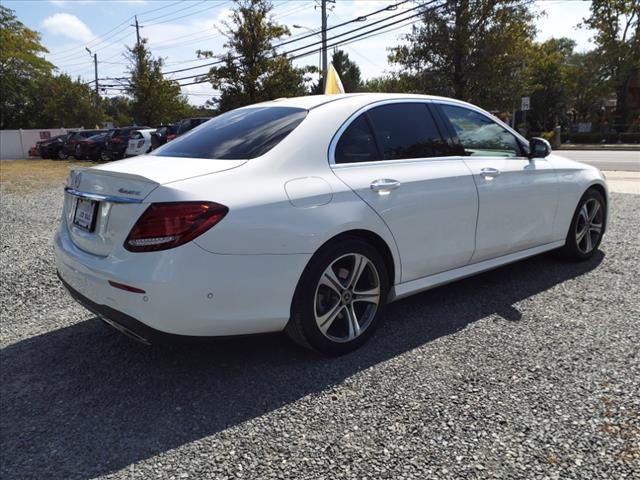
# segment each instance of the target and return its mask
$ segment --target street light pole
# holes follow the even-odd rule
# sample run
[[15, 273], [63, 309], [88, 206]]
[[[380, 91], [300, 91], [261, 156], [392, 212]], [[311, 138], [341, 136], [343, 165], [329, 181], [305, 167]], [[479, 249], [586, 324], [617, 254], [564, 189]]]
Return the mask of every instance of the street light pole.
[[[293, 28], [298, 29], [302, 29], [306, 30], [315, 35], [320, 37], [321, 36], [318, 32], [311, 28], [306, 26], [297, 24], [293, 24]], [[322, 86], [322, 52], [320, 52], [319, 57], [318, 69], [319, 75], [319, 85]]]

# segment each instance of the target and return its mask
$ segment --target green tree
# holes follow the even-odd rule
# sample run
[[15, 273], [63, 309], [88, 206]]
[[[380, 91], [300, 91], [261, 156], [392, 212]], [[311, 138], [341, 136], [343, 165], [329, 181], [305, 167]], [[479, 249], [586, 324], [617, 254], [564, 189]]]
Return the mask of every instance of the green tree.
[[25, 114], [33, 100], [33, 82], [43, 76], [50, 75], [55, 66], [38, 55], [47, 52], [46, 48], [40, 44], [40, 34], [27, 28], [17, 19], [12, 10], [0, 5], [0, 129], [23, 128], [28, 120]]
[[584, 20], [584, 25], [595, 31], [594, 40], [600, 61], [600, 75], [594, 81], [608, 84], [616, 94], [617, 100], [617, 111], [619, 119], [623, 123], [629, 121], [630, 111], [627, 92], [627, 85], [632, 75], [640, 75], [640, 29], [638, 28], [640, 15], [640, 2], [636, 0], [592, 0], [591, 5], [591, 15]]
[[601, 60], [599, 52], [595, 50], [583, 53], [577, 53], [573, 54], [570, 60], [572, 70], [573, 108], [577, 116], [576, 121], [590, 121], [594, 120], [604, 102], [613, 91], [607, 83], [598, 79], [601, 71]]
[[521, 90], [523, 63], [531, 38], [535, 35], [534, 16], [529, 7], [531, 2], [524, 0], [447, 0], [438, 7], [430, 7], [425, 10], [420, 24], [413, 27], [412, 32], [404, 36], [408, 43], [391, 49], [390, 61], [399, 65], [406, 76], [413, 76], [421, 92], [450, 96], [480, 104], [489, 109], [510, 110], [523, 92]]
[[26, 112], [26, 118], [23, 124], [23, 128], [82, 127], [89, 128], [94, 128], [104, 120], [104, 114], [100, 105], [96, 109], [94, 92], [90, 85], [82, 83], [79, 79], [74, 81], [67, 75], [41, 76], [32, 83], [33, 90], [30, 95], [32, 99]]
[[295, 68], [289, 59], [277, 53], [273, 45], [274, 40], [291, 35], [287, 27], [276, 23], [270, 15], [274, 6], [267, 0], [235, 0], [236, 4], [229, 23], [224, 23], [224, 31], [227, 41], [224, 45], [226, 53], [217, 56], [211, 51], [197, 50], [198, 56], [205, 58], [217, 58], [222, 64], [211, 68], [207, 76], [214, 89], [220, 90], [220, 96], [207, 102], [219, 112], [223, 112], [246, 105], [277, 98], [301, 95], [305, 94], [304, 77], [305, 69]]
[[181, 93], [180, 87], [176, 82], [165, 79], [162, 73], [163, 60], [159, 58], [153, 58], [146, 44], [146, 38], [133, 48], [128, 48], [128, 54], [131, 64], [130, 70], [131, 77], [125, 91], [132, 97], [130, 115], [138, 125], [153, 126], [174, 122], [179, 119], [190, 115], [192, 109], [187, 100]]
[[118, 95], [118, 96], [107, 98], [103, 100], [106, 117], [109, 120], [114, 123], [115, 126], [124, 126], [133, 124], [133, 119], [131, 111], [131, 101], [127, 96]]
[[404, 72], [405, 73], [394, 73], [372, 78], [365, 81], [362, 85], [361, 90], [367, 92], [401, 93], [424, 93], [420, 80], [417, 75]]
[[551, 39], [542, 43], [533, 45], [527, 58], [527, 69], [524, 76], [528, 79], [528, 92], [531, 97], [531, 110], [528, 114], [528, 119], [534, 130], [550, 130], [559, 123], [573, 102], [575, 94], [575, 77], [578, 72], [577, 67], [572, 62], [575, 42], [567, 38]]

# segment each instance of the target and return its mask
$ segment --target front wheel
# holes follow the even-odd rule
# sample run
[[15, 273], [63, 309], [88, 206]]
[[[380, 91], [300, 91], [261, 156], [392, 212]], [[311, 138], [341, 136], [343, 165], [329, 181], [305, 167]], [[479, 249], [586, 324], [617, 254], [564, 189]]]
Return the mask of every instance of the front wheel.
[[383, 258], [374, 247], [356, 237], [344, 237], [323, 247], [314, 256], [305, 269], [297, 287], [292, 305], [291, 317], [286, 329], [287, 334], [298, 344], [328, 354], [337, 355], [349, 352], [363, 345], [379, 325], [381, 311], [386, 302], [389, 285], [387, 270]]
[[580, 261], [589, 259], [595, 254], [601, 242], [604, 231], [606, 219], [606, 204], [602, 195], [596, 189], [590, 189], [583, 196], [578, 204], [568, 232], [565, 245], [563, 249], [564, 256], [568, 259], [574, 261]]
[[66, 160], [68, 157], [67, 155], [61, 147], [58, 151], [57, 156], [58, 159], [62, 160]]

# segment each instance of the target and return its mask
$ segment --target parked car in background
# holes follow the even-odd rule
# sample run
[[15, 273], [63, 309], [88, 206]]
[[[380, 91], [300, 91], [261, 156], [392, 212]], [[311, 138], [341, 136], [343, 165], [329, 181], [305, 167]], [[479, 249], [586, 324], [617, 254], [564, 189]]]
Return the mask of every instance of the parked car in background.
[[66, 133], [51, 138], [40, 143], [39, 148], [39, 154], [41, 158], [46, 159], [64, 159], [68, 157], [63, 153], [63, 148], [65, 140], [72, 134]]
[[151, 139], [152, 151], [177, 137], [178, 124], [172, 124], [158, 127], [151, 135]]
[[36, 144], [29, 149], [28, 154], [29, 157], [35, 157], [40, 156], [40, 145], [44, 142], [42, 141], [37, 141]]
[[95, 161], [101, 160], [104, 149], [107, 132], [103, 132], [92, 136], [82, 140], [77, 143], [76, 148], [75, 158], [80, 159], [89, 159]]
[[203, 123], [205, 123], [213, 117], [198, 117], [196, 118], [189, 118], [181, 120], [178, 124], [178, 128], [176, 134], [177, 138], [178, 137]]
[[143, 129], [144, 130], [151, 128], [147, 126], [130, 126], [126, 127], [123, 127], [110, 130], [105, 140], [105, 145], [103, 159], [108, 160], [118, 160], [124, 158], [127, 149], [130, 136], [132, 132]]
[[131, 132], [129, 139], [127, 148], [125, 152], [125, 156], [130, 157], [148, 153], [152, 150], [151, 145], [151, 135], [156, 129], [139, 129]]
[[[227, 112], [148, 155], [93, 168], [72, 171], [67, 183], [63, 212], [54, 245], [59, 276], [74, 298], [119, 331], [146, 343], [173, 335], [195, 337], [285, 331], [298, 343], [329, 354], [345, 353], [362, 345], [381, 323], [384, 304], [458, 279], [558, 248], [570, 260], [589, 260], [596, 252], [607, 226], [609, 200], [604, 175], [596, 168], [553, 154], [547, 140], [526, 138], [479, 107], [453, 99], [409, 94], [346, 94], [297, 97], [262, 103]], [[491, 302], [491, 289], [485, 295]]]
[[71, 156], [78, 159], [82, 159], [81, 153], [81, 149], [79, 143], [84, 140], [92, 136], [102, 133], [106, 133], [106, 130], [82, 130], [80, 131], [71, 132], [71, 133], [66, 139], [63, 146], [63, 151], [66, 156], [65, 158]]

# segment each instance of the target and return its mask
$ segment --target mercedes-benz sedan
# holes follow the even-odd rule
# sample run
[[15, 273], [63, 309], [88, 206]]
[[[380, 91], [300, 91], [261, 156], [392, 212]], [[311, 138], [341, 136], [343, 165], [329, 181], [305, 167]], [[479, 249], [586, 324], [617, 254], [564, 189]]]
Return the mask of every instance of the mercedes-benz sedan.
[[537, 138], [530, 142], [481, 108], [451, 99], [415, 95], [351, 94], [283, 99], [242, 108], [220, 115], [148, 155], [72, 172], [66, 187], [62, 222], [54, 240], [59, 276], [74, 298], [115, 328], [145, 343], [172, 337], [192, 338], [285, 331], [298, 343], [329, 354], [347, 353], [367, 340], [382, 320], [381, 311], [386, 303], [448, 282], [550, 250], [560, 249], [572, 260], [587, 260], [597, 250], [606, 227], [608, 202], [606, 181], [598, 170], [551, 153], [549, 143]]

